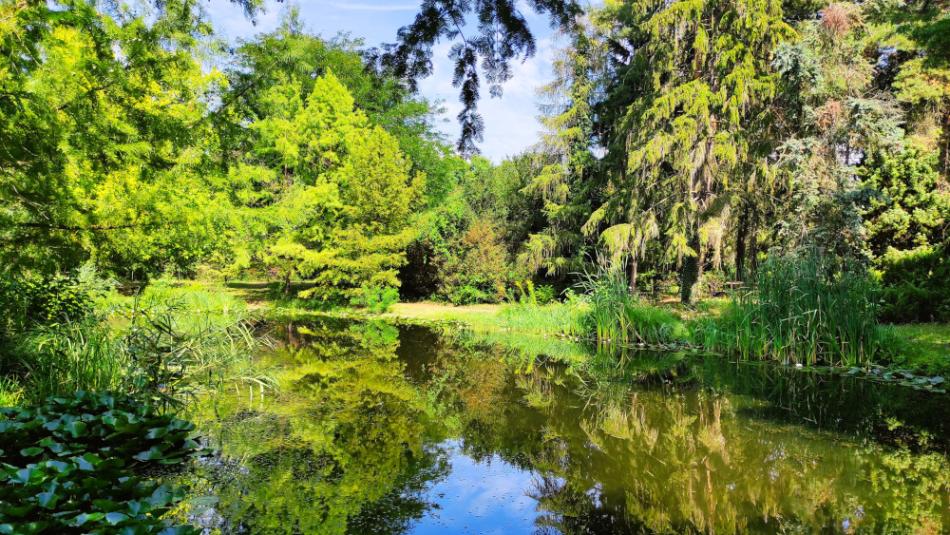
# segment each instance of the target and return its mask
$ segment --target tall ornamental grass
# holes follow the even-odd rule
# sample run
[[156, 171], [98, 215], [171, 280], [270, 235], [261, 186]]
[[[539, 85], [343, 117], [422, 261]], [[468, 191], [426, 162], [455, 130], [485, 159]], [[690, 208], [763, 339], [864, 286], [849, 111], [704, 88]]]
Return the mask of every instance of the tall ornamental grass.
[[887, 351], [886, 337], [877, 324], [878, 289], [865, 269], [857, 264], [832, 260], [816, 250], [802, 253], [770, 257], [760, 268], [757, 281], [752, 291], [737, 297], [720, 318], [701, 321], [694, 329], [694, 336], [700, 344], [708, 349], [739, 356], [748, 360], [774, 359], [806, 365], [822, 364], [852, 366], [869, 364]]

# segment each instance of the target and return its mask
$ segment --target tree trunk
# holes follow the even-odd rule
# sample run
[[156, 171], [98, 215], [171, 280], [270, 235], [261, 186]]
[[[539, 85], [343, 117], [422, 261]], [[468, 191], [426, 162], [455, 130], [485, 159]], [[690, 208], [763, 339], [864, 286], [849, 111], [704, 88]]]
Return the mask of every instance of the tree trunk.
[[632, 255], [631, 260], [632, 267], [631, 265], [630, 286], [630, 293], [633, 295], [637, 295], [638, 262], [637, 258]]
[[754, 225], [750, 225], [748, 255], [750, 267], [750, 274], [754, 274], [757, 270], [758, 266], [757, 261], [757, 234]]
[[693, 293], [700, 274], [701, 268], [700, 247], [698, 230], [692, 229], [689, 244], [690, 247], [696, 254], [684, 257], [680, 272], [680, 295], [682, 304], [690, 304], [692, 301]]
[[746, 276], [745, 270], [746, 256], [747, 251], [746, 242], [748, 231], [748, 213], [746, 209], [742, 209], [739, 218], [737, 226], [735, 258], [736, 278], [740, 281], [744, 281]]

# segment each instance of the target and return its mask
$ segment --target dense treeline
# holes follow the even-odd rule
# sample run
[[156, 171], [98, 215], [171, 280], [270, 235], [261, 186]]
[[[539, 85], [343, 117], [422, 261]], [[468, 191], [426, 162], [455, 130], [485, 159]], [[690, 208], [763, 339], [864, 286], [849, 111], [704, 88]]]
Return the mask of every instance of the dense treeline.
[[0, 251], [6, 278], [50, 280], [87, 264], [122, 281], [144, 281], [162, 274], [279, 281], [286, 292], [317, 302], [347, 302], [399, 291], [404, 298], [445, 298], [457, 303], [505, 300], [526, 280], [564, 290], [589, 271], [622, 269], [633, 293], [675, 287], [685, 303], [698, 292], [717, 292], [723, 280], [749, 280], [770, 251], [820, 248], [839, 260], [875, 269], [885, 288], [888, 319], [929, 320], [950, 315], [945, 281], [950, 201], [950, 16], [941, 2], [800, 3], [741, 0], [698, 2], [611, 1], [582, 15], [546, 5], [566, 32], [553, 83], [541, 89], [546, 132], [535, 149], [499, 164], [459, 156], [433, 126], [439, 107], [413, 92], [406, 65], [381, 60], [357, 41], [310, 36], [292, 8], [278, 28], [229, 49], [217, 41], [200, 8], [189, 2], [98, 7], [95, 3], [76, 0], [55, 3], [10, 2], [2, 10], [2, 176], [0, 180]]
[[[945, 0], [875, 0], [831, 3], [820, 0], [612, 0], [583, 12], [576, 0], [423, 0], [416, 21], [399, 31], [395, 43], [375, 50], [347, 37], [327, 39], [308, 33], [295, 9], [287, 7], [278, 28], [233, 45], [220, 41], [197, 0], [7, 0], [0, 3], [0, 408], [0, 440], [0, 491], [0, 533], [127, 530], [144, 533], [198, 533], [169, 519], [182, 493], [148, 479], [162, 466], [182, 463], [200, 453], [191, 425], [171, 415], [186, 404], [216, 391], [259, 392], [281, 388], [257, 354], [267, 340], [256, 331], [260, 317], [275, 320], [348, 305], [383, 312], [398, 299], [437, 299], [459, 304], [508, 301], [512, 306], [464, 309], [470, 322], [537, 356], [561, 341], [522, 339], [527, 333], [582, 339], [623, 363], [630, 347], [713, 352], [736, 358], [828, 367], [939, 394], [949, 368], [945, 341], [923, 342], [904, 333], [947, 330], [943, 325], [880, 325], [884, 322], [950, 322], [950, 7]], [[510, 62], [533, 55], [537, 44], [521, 10], [529, 8], [547, 17], [563, 34], [553, 81], [539, 90], [544, 131], [536, 146], [497, 164], [472, 154], [485, 129], [476, 107], [483, 83], [495, 97], [511, 75]], [[434, 43], [451, 40], [462, 135], [455, 146], [434, 127], [442, 110], [417, 92], [417, 79], [430, 73]], [[392, 350], [365, 369], [396, 400], [424, 399], [398, 385], [405, 382], [391, 332], [374, 325], [339, 331], [366, 349], [381, 342]], [[326, 354], [302, 359], [345, 398], [368, 395], [368, 414], [395, 422], [374, 391], [339, 382], [333, 361], [347, 346], [330, 342]], [[232, 289], [261, 281], [267, 302], [254, 309]], [[408, 461], [401, 451], [385, 456], [372, 439], [364, 444], [379, 458]], [[233, 0], [254, 17], [264, 0]], [[378, 485], [348, 485], [380, 500]], [[345, 368], [366, 367], [346, 356]], [[446, 368], [471, 368], [467, 358]], [[696, 301], [720, 293], [729, 299]]]

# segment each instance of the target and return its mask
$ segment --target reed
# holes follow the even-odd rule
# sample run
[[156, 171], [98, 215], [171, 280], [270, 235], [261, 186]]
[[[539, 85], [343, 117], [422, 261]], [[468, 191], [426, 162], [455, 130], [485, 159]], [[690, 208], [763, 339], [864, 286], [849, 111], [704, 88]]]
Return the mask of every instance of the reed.
[[671, 311], [641, 303], [629, 290], [623, 271], [614, 269], [601, 269], [597, 274], [586, 273], [579, 287], [585, 292], [589, 305], [589, 309], [583, 320], [584, 330], [600, 344], [615, 345], [642, 344], [657, 346], [680, 345], [688, 340], [688, 331], [684, 322]]
[[824, 364], [849, 366], [868, 365], [879, 355], [886, 352], [885, 339], [877, 322], [877, 288], [864, 269], [856, 264], [832, 261], [817, 251], [772, 257], [761, 266], [754, 290], [737, 297], [719, 318], [700, 321], [693, 326], [694, 341], [709, 349], [735, 355], [747, 360], [777, 359], [789, 363], [808, 365]]
[[39, 401], [49, 396], [71, 394], [79, 390], [123, 392], [168, 405], [180, 405], [201, 389], [216, 383], [236, 381], [262, 387], [273, 386], [269, 377], [256, 371], [250, 357], [267, 338], [255, 335], [253, 322], [248, 317], [245, 305], [228, 295], [217, 295], [202, 289], [173, 287], [160, 285], [135, 298], [116, 296], [100, 304], [99, 312], [80, 320], [37, 326], [17, 336], [8, 366], [20, 382], [25, 401]]
[[121, 389], [130, 363], [130, 358], [121, 341], [113, 338], [107, 327], [90, 318], [79, 321], [37, 327], [19, 339], [13, 353], [22, 378], [25, 398], [29, 401], [38, 402], [50, 396], [71, 394], [79, 390], [94, 391], [112, 391]]

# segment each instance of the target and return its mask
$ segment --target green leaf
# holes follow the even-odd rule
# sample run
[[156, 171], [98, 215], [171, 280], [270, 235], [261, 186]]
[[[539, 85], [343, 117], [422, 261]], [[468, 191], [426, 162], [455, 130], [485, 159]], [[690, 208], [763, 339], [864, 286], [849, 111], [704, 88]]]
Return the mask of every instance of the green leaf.
[[47, 509], [51, 509], [55, 507], [59, 499], [59, 495], [57, 494], [55, 489], [49, 491], [37, 494], [37, 503], [42, 507]]
[[129, 519], [130, 517], [125, 514], [117, 512], [110, 512], [105, 515], [105, 521], [111, 525], [116, 525], [120, 523]]
[[88, 427], [86, 423], [79, 420], [75, 420], [67, 424], [65, 428], [68, 433], [74, 438], [79, 438], [85, 434]]
[[158, 460], [163, 459], [165, 456], [163, 452], [161, 447], [157, 446], [152, 446], [149, 450], [140, 452], [133, 457], [134, 459], [145, 462], [145, 461]]
[[42, 454], [44, 451], [44, 449], [40, 447], [31, 447], [25, 448], [20, 450], [20, 455], [27, 457], [31, 457]]
[[102, 459], [97, 455], [91, 453], [87, 453], [80, 457], [74, 457], [78, 466], [79, 470], [86, 471], [94, 471], [102, 463]]
[[73, 518], [69, 525], [80, 527], [84, 525], [89, 522], [96, 522], [102, 520], [105, 516], [105, 514], [100, 512], [96, 512], [92, 513], [82, 513]]

